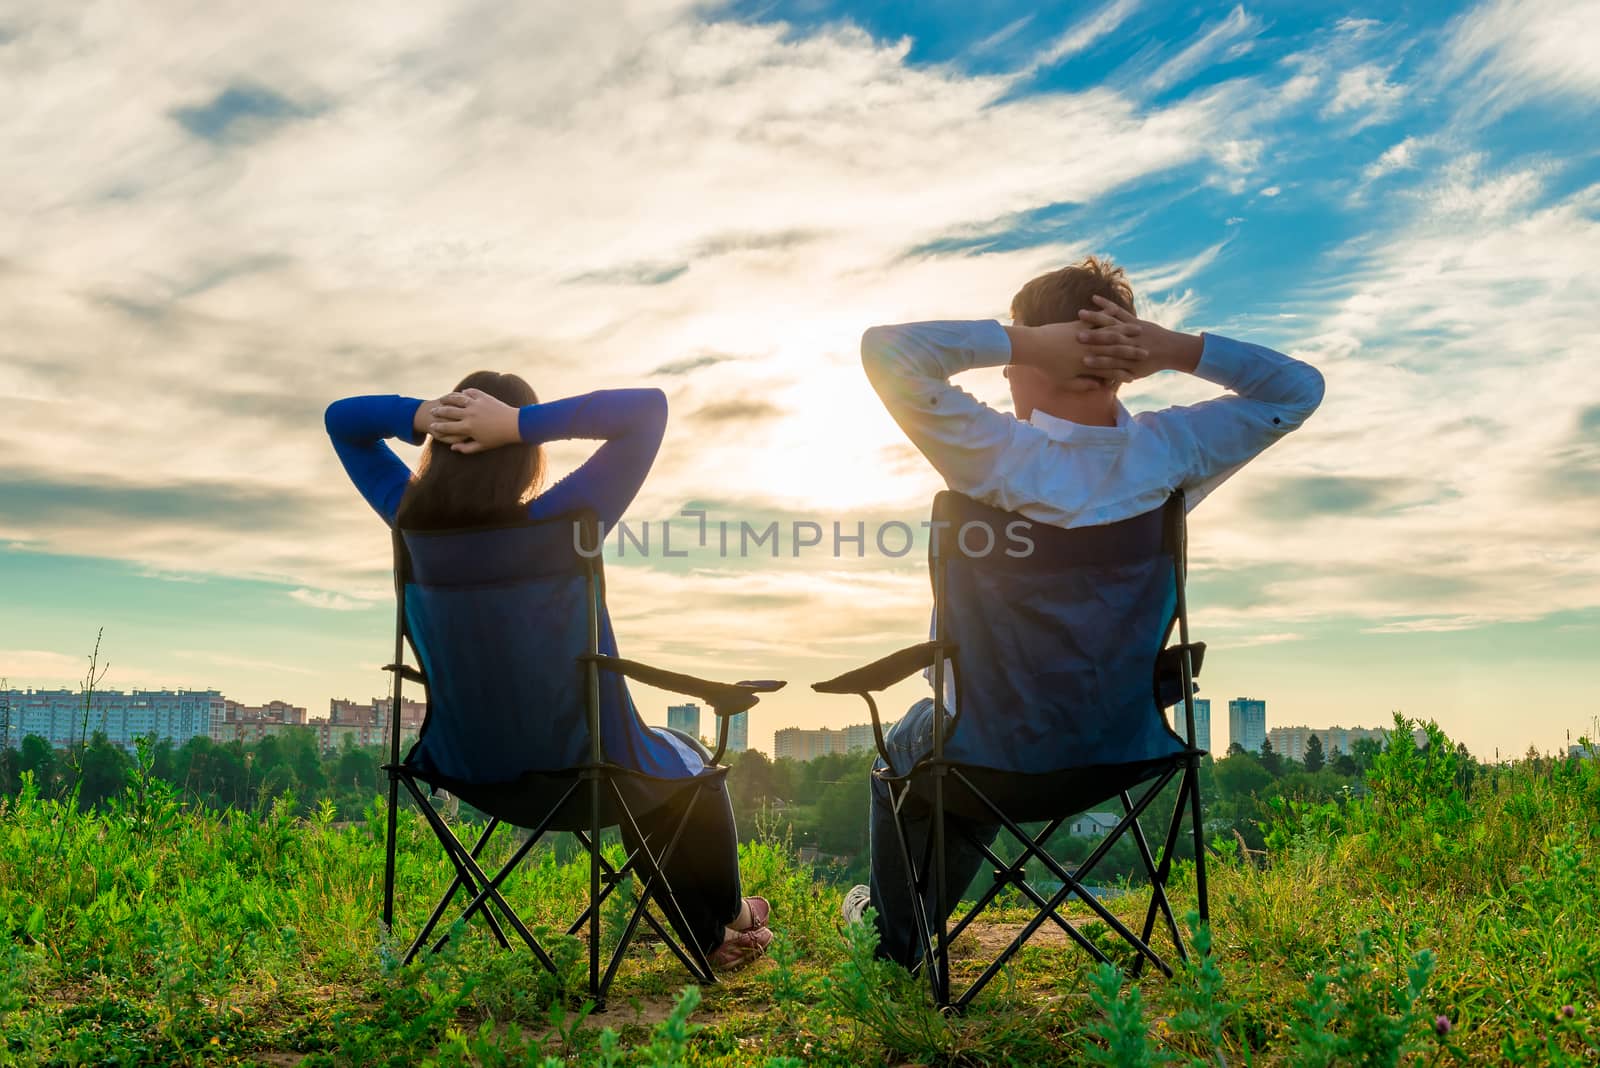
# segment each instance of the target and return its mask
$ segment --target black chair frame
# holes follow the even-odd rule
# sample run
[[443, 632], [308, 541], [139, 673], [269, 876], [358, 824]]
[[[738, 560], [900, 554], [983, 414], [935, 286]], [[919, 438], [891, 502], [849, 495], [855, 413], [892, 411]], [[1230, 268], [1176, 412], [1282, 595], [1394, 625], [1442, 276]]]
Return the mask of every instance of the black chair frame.
[[[720, 683], [600, 654], [600, 623], [605, 594], [599, 523], [590, 512], [546, 522], [574, 522], [584, 564], [588, 651], [578, 658], [584, 665], [589, 752], [586, 763], [556, 772], [531, 773], [513, 783], [479, 786], [425, 773], [401, 759], [401, 693], [406, 680], [428, 688], [406, 617], [406, 588], [412, 573], [403, 533], [393, 531], [397, 610], [394, 661], [383, 668], [392, 673], [390, 759], [383, 767], [389, 778], [383, 924], [385, 935], [394, 931], [398, 799], [402, 786], [418, 807], [455, 870], [455, 877], [408, 948], [402, 962], [412, 962], [437, 930], [460, 890], [472, 896], [460, 915], [467, 922], [480, 915], [501, 948], [511, 948], [502, 919], [551, 975], [560, 975], [554, 959], [502, 895], [501, 888], [520, 862], [551, 832], [570, 830], [589, 860], [588, 904], [564, 932], [572, 937], [585, 927], [588, 963], [587, 994], [601, 1012], [620, 965], [642, 922], [665, 944], [699, 983], [717, 982], [706, 953], [691, 939], [679, 940], [672, 927], [687, 931], [686, 919], [663, 871], [676, 851], [703, 787], [723, 781], [729, 768], [720, 764], [727, 742], [731, 717], [756, 705], [760, 694], [781, 688], [785, 682], [768, 680]], [[685, 779], [661, 779], [608, 761], [600, 743], [600, 672], [614, 672], [655, 687], [702, 699], [719, 721], [716, 748], [703, 772]], [[678, 792], [687, 796], [668, 843], [655, 852], [641, 832], [628, 787], [652, 789], [663, 804], [677, 801]], [[484, 811], [491, 818], [469, 849], [456, 835], [422, 787], [445, 790]], [[629, 879], [640, 882], [637, 900], [602, 972], [602, 904]], [[492, 877], [478, 863], [495, 832], [506, 822], [526, 826], [530, 833]], [[601, 832], [609, 826], [627, 827], [637, 844], [617, 868], [602, 853]], [[516, 800], [531, 793], [542, 799], [531, 813]], [[674, 923], [663, 923], [649, 906], [654, 897]], [[430, 951], [437, 952], [450, 939], [447, 932], [435, 940]], [[418, 667], [404, 662], [408, 642]], [[431, 704], [418, 734], [426, 733]], [[446, 535], [465, 531], [428, 532]]]
[[[813, 686], [819, 692], [857, 694], [867, 703], [878, 751], [886, 767], [872, 773], [890, 788], [897, 847], [908, 876], [910, 895], [923, 953], [919, 963], [938, 1007], [962, 1011], [1048, 920], [1099, 962], [1110, 963], [1106, 953], [1057, 911], [1075, 896], [1136, 953], [1129, 974], [1138, 976], [1147, 962], [1170, 978], [1173, 966], [1150, 945], [1158, 915], [1163, 921], [1179, 959], [1187, 963], [1188, 953], [1166, 890], [1185, 815], [1193, 844], [1198, 912], [1202, 923], [1209, 919], [1199, 772], [1203, 751], [1195, 747], [1194, 681], [1203, 661], [1205, 643], [1190, 642], [1185, 591], [1187, 546], [1184, 497], [1180, 490], [1169, 497], [1163, 512], [1163, 550], [1174, 560], [1175, 609], [1163, 644], [1176, 628], [1179, 641], [1162, 649], [1152, 674], [1180, 685], [1188, 740], [1186, 749], [1169, 759], [1109, 770], [1120, 782], [1094, 797], [1079, 797], [1063, 811], [1049, 811], [1043, 830], [1030, 834], [1021, 824], [1039, 819], [1039, 812], [1020, 819], [993, 795], [1005, 795], [1009, 773], [962, 764], [944, 755], [949, 733], [959, 727], [962, 699], [959, 647], [947, 638], [946, 560], [936, 522], [929, 546], [929, 566], [935, 610], [934, 639], [892, 653], [866, 666]], [[994, 866], [992, 882], [962, 918], [951, 926], [952, 896], [964, 889], [945, 886], [945, 859], [949, 832], [946, 817], [952, 806], [998, 825], [1022, 847], [1020, 855], [1009, 863], [987, 844], [962, 834]], [[934, 709], [931, 753], [903, 773], [897, 773], [886, 744], [879, 709], [871, 695], [931, 667]], [[973, 923], [1007, 886], [1013, 886], [1035, 906], [1037, 912], [965, 990], [951, 996], [950, 944]], [[1105, 906], [1083, 882], [1119, 839], [1131, 833], [1152, 890], [1141, 933], [1137, 935]], [[1049, 840], [1070, 817], [1096, 801], [1118, 797], [1124, 816], [1079, 866], [1070, 871], [1047, 852]], [[1180, 783], [1160, 855], [1153, 854], [1139, 819], [1175, 778]], [[932, 828], [920, 857], [913, 856], [904, 821], [912, 811], [928, 816]], [[1024, 865], [1034, 858], [1062, 885], [1048, 896], [1027, 881]], [[951, 724], [946, 724], [945, 671], [949, 665], [958, 705]], [[1069, 782], [1078, 772], [1021, 777]], [[931, 883], [936, 915], [929, 915], [924, 902]]]

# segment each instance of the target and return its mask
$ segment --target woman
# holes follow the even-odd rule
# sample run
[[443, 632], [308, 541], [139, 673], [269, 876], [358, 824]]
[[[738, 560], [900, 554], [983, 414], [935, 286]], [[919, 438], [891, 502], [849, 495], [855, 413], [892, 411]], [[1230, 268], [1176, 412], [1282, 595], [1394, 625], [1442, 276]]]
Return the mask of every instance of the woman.
[[[363, 497], [391, 527], [418, 530], [461, 528], [531, 518], [550, 518], [581, 509], [593, 510], [605, 530], [615, 524], [636, 495], [658, 452], [667, 417], [666, 397], [657, 389], [605, 390], [543, 404], [524, 380], [515, 375], [475, 371], [446, 396], [430, 401], [391, 395], [352, 397], [333, 403], [326, 412], [326, 426], [340, 460]], [[741, 897], [733, 816], [725, 785], [719, 786], [721, 804], [698, 804], [665, 873], [685, 914], [690, 932], [716, 968], [730, 969], [754, 960], [771, 941], [768, 903], [760, 897]], [[624, 715], [601, 725], [607, 757], [629, 767], [662, 777], [688, 777], [703, 767], [709, 755], [693, 738], [644, 724], [628, 699], [623, 701]], [[578, 470], [541, 492], [546, 441], [590, 438], [604, 442]], [[384, 441], [391, 436], [425, 446], [415, 475]], [[670, 836], [671, 813], [649, 813], [638, 822], [649, 840]], [[601, 652], [618, 655], [608, 620], [603, 622]]]

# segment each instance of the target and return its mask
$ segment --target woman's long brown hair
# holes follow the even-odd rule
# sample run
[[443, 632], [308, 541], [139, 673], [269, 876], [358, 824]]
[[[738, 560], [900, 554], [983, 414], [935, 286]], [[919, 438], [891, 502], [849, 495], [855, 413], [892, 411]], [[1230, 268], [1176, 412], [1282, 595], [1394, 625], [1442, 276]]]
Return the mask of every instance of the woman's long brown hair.
[[[514, 521], [524, 516], [526, 505], [537, 492], [544, 473], [544, 454], [541, 446], [517, 443], [474, 454], [459, 453], [430, 437], [424, 448], [418, 469], [406, 489], [397, 512], [397, 525], [403, 529], [424, 530], [451, 529]], [[473, 387], [515, 408], [538, 402], [535, 392], [519, 375], [480, 371], [467, 375], [455, 388], [456, 393]]]

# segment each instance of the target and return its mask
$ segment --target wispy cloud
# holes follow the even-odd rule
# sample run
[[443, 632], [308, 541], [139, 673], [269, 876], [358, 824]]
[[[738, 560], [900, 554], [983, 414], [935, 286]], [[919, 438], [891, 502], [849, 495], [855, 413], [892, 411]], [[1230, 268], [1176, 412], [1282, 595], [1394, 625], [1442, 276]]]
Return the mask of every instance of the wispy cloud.
[[[1045, 49], [1035, 56], [1029, 67], [1030, 71], [1050, 66], [1099, 44], [1115, 32], [1140, 5], [1140, 0], [1113, 0], [1098, 11], [1068, 28]], [[1001, 32], [1013, 32], [1021, 27], [1014, 23]]]
[[1353, 112], [1359, 113], [1352, 131], [1387, 121], [1394, 113], [1404, 97], [1405, 88], [1388, 81], [1392, 68], [1367, 63], [1340, 73], [1337, 78], [1335, 92], [1322, 111], [1325, 116], [1340, 116]]
[[340, 612], [361, 610], [373, 607], [371, 602], [358, 601], [339, 593], [300, 588], [290, 591], [289, 596], [296, 601], [314, 608]]
[[1262, 24], [1259, 19], [1247, 12], [1242, 5], [1236, 5], [1225, 18], [1204, 30], [1198, 38], [1161, 64], [1145, 81], [1149, 90], [1160, 91], [1188, 78], [1220, 53], [1227, 59], [1236, 58], [1251, 48], [1250, 38], [1260, 31]]
[[1362, 177], [1364, 182], [1371, 182], [1390, 174], [1415, 167], [1417, 154], [1423, 146], [1423, 140], [1415, 136], [1409, 136], [1384, 151], [1377, 159], [1363, 170]]
[[1487, 0], [1456, 20], [1448, 35], [1441, 74], [1450, 80], [1467, 78], [1471, 92], [1490, 113], [1540, 97], [1552, 97], [1572, 103], [1591, 103], [1600, 96], [1600, 67], [1593, 58], [1600, 47], [1600, 6], [1589, 0]]

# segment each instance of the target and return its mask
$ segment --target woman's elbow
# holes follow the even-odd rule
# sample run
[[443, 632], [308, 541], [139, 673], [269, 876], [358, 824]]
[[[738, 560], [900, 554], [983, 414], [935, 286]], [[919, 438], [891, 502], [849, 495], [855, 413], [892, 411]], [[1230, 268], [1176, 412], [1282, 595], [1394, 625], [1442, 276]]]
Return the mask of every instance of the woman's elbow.
[[659, 435], [664, 432], [668, 419], [669, 409], [666, 394], [660, 388], [651, 387], [640, 389], [640, 418], [642, 423], [651, 428]]
[[324, 427], [330, 437], [339, 437], [339, 428], [343, 420], [343, 413], [348, 404], [350, 398], [346, 398], [330, 403], [325, 410], [324, 417]]

